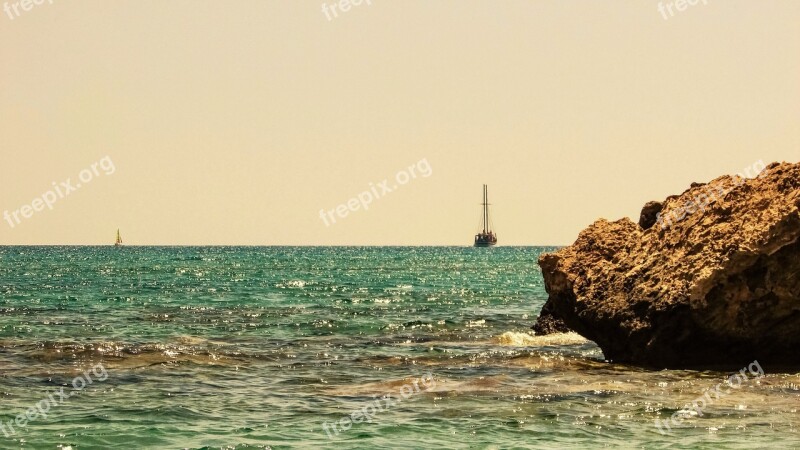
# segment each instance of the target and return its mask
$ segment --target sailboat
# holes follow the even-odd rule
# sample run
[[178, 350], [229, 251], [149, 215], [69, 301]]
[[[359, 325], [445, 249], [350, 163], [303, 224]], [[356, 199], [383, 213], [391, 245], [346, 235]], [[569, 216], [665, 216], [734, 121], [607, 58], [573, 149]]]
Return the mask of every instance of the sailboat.
[[117, 231], [116, 240], [114, 246], [116, 247], [120, 247], [123, 245], [123, 241], [122, 241], [119, 229]]
[[483, 184], [483, 213], [482, 218], [483, 224], [482, 231], [475, 235], [474, 242], [474, 247], [488, 247], [496, 245], [497, 241], [497, 235], [491, 231], [490, 226], [488, 203], [487, 185]]

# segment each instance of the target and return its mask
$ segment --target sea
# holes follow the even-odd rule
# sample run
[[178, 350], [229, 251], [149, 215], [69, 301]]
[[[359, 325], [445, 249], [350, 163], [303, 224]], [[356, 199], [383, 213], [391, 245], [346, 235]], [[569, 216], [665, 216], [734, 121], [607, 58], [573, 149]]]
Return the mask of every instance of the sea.
[[776, 371], [755, 361], [741, 361], [741, 372], [648, 369], [607, 361], [596, 344], [573, 333], [537, 336], [530, 329], [547, 297], [537, 259], [553, 247], [93, 247], [48, 246], [44, 247], [0, 247], [0, 449], [289, 449], [552, 449], [583, 448], [704, 449], [799, 448], [800, 374]]

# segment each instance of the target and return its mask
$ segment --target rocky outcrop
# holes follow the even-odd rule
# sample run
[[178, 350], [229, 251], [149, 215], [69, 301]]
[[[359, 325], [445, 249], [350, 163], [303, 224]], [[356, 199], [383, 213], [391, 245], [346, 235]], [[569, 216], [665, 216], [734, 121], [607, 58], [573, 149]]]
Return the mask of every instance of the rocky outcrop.
[[539, 259], [549, 297], [537, 333], [547, 333], [556, 322], [599, 344], [608, 360], [661, 368], [737, 366], [757, 360], [766, 368], [768, 364], [800, 366], [800, 164], [773, 163], [753, 179], [724, 176], [705, 184], [695, 184], [683, 194], [645, 205], [638, 224], [626, 218], [613, 222], [601, 219], [582, 231], [574, 244]]
[[552, 310], [552, 303], [548, 302], [543, 307], [535, 324], [531, 327], [535, 334], [536, 335], [545, 335], [557, 333], [565, 333], [571, 331], [561, 318]]
[[639, 225], [642, 229], [648, 229], [657, 223], [660, 217], [660, 213], [663, 208], [663, 204], [660, 202], [652, 201], [645, 204], [640, 214]]

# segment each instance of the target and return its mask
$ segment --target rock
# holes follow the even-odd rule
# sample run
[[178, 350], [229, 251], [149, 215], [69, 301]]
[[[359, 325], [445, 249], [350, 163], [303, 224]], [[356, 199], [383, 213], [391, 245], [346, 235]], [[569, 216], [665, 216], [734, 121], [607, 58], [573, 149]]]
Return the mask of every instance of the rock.
[[639, 222], [639, 226], [643, 229], [648, 229], [652, 227], [657, 222], [660, 213], [664, 205], [660, 202], [652, 201], [645, 204], [641, 212]]
[[540, 330], [547, 331], [555, 321], [597, 343], [608, 360], [661, 368], [742, 367], [756, 359], [767, 370], [768, 365], [800, 366], [800, 169], [800, 164], [773, 163], [754, 179], [724, 176], [705, 184], [695, 184], [681, 195], [668, 197], [659, 209], [653, 201], [644, 206], [639, 225], [626, 218], [613, 222], [601, 219], [582, 231], [574, 244], [539, 258], [549, 298], [543, 309]]
[[558, 333], [565, 333], [571, 331], [566, 325], [562, 319], [554, 315], [548, 302], [543, 308], [535, 324], [531, 327], [535, 334], [536, 335], [546, 335]]

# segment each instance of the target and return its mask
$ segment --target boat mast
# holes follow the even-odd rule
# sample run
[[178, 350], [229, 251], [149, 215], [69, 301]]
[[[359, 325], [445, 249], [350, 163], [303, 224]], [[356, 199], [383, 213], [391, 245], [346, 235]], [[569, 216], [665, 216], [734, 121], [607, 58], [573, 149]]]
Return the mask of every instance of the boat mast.
[[488, 204], [487, 185], [483, 184], [483, 204], [484, 208], [483, 221], [483, 232], [485, 233], [487, 232], [488, 220]]

